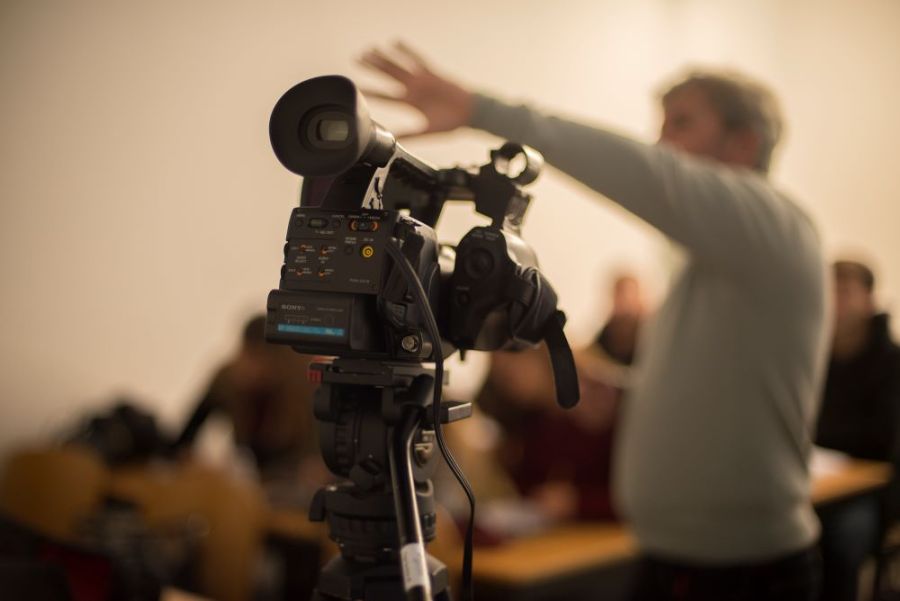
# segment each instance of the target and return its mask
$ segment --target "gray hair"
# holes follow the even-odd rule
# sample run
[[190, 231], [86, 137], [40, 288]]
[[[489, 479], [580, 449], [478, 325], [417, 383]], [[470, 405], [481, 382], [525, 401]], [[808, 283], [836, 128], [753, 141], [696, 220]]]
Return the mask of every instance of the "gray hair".
[[731, 72], [692, 71], [680, 81], [673, 84], [661, 94], [663, 104], [677, 93], [689, 88], [700, 89], [706, 96], [721, 118], [727, 131], [750, 130], [759, 137], [760, 145], [754, 168], [762, 172], [768, 172], [773, 152], [782, 134], [783, 124], [780, 108], [774, 95], [768, 88], [740, 74]]

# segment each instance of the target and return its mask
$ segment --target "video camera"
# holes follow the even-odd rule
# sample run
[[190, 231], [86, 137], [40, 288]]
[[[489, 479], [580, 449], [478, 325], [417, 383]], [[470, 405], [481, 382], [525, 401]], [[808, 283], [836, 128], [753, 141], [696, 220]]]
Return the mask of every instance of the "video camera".
[[[531, 198], [522, 188], [536, 179], [544, 159], [532, 149], [510, 142], [491, 152], [491, 161], [477, 169], [437, 169], [411, 154], [370, 117], [364, 99], [351, 81], [337, 75], [306, 80], [287, 91], [273, 109], [268, 130], [275, 154], [285, 167], [304, 178], [299, 206], [291, 211], [279, 288], [270, 292], [267, 303], [266, 339], [270, 342], [287, 344], [302, 353], [337, 357], [333, 362], [312, 364], [310, 375], [319, 384], [313, 409], [320, 426], [320, 441], [327, 466], [345, 481], [319, 490], [311, 505], [310, 519], [327, 520], [341, 552], [321, 573], [316, 599], [395, 599], [403, 590], [408, 599], [449, 599], [447, 568], [425, 553], [424, 543], [435, 536], [435, 513], [431, 481], [435, 441], [475, 506], [464, 478], [442, 440], [441, 424], [465, 418], [472, 412], [470, 403], [441, 402], [444, 358], [456, 350], [518, 350], [546, 340], [554, 369], [558, 403], [571, 408], [579, 398], [573, 358], [563, 331], [566, 316], [557, 309], [557, 294], [538, 269], [536, 255], [521, 237], [521, 224]], [[455, 247], [439, 244], [434, 230], [446, 201], [474, 200], [475, 210], [491, 219], [490, 225], [472, 228]], [[463, 565], [464, 581], [471, 581], [471, 522]]]
[[[390, 134], [370, 118], [364, 99], [351, 81], [338, 75], [305, 80], [284, 94], [273, 109], [269, 128], [273, 149], [284, 167], [304, 177], [300, 204], [291, 214], [279, 289], [271, 292], [268, 301], [267, 339], [289, 345], [303, 353], [395, 361], [429, 361], [435, 344], [445, 344], [444, 357], [454, 350], [514, 350], [534, 345], [548, 336], [556, 340], [564, 322], [555, 292], [538, 269], [535, 253], [521, 238], [521, 224], [531, 198], [522, 188], [537, 177], [544, 159], [530, 148], [509, 142], [491, 153], [491, 161], [476, 171], [457, 168], [438, 170], [405, 150]], [[474, 200], [476, 211], [492, 219], [491, 225], [473, 228], [454, 248], [439, 245], [434, 229], [446, 200]], [[422, 284], [443, 340], [433, 340], [425, 327], [425, 318], [388, 249], [396, 244]]]

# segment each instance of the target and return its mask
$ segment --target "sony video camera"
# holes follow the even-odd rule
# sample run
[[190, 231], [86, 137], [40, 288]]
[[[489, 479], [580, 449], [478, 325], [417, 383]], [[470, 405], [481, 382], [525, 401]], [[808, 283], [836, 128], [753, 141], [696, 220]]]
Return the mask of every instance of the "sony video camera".
[[[365, 101], [351, 81], [338, 75], [307, 79], [286, 92], [277, 103], [270, 119], [270, 137], [275, 153], [285, 168], [304, 177], [299, 206], [291, 211], [279, 288], [269, 293], [266, 338], [272, 342], [288, 344], [301, 353], [396, 362], [428, 362], [436, 345], [443, 345], [443, 357], [455, 350], [515, 350], [547, 339], [552, 353], [567, 354], [553, 364], [557, 370], [572, 357], [562, 333], [565, 316], [558, 310], [556, 293], [537, 268], [536, 255], [520, 236], [521, 223], [531, 197], [522, 188], [537, 177], [543, 161], [537, 151], [511, 142], [491, 152], [491, 161], [478, 169], [437, 169], [406, 151], [390, 134], [370, 118]], [[433, 229], [447, 200], [473, 200], [477, 211], [492, 219], [490, 225], [471, 229], [455, 248], [440, 245]], [[431, 306], [420, 306], [398, 262], [408, 261]], [[434, 313], [442, 339], [434, 340], [427, 331], [425, 311]]]

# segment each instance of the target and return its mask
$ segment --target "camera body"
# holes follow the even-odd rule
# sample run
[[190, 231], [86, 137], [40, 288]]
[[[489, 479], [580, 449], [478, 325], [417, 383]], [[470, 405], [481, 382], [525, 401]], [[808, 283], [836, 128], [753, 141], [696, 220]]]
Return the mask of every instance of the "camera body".
[[285, 260], [278, 289], [271, 292], [268, 299], [267, 339], [271, 342], [289, 344], [303, 353], [384, 360], [427, 361], [435, 342], [429, 337], [419, 310], [408, 293], [404, 281], [389, 259], [387, 245], [400, 235], [405, 241], [403, 248], [433, 306], [438, 305], [440, 277], [438, 257], [439, 245], [432, 229], [396, 211], [360, 209], [351, 212], [301, 207], [292, 210], [284, 252]]
[[[444, 357], [454, 350], [510, 350], [534, 345], [544, 337], [545, 324], [556, 312], [556, 294], [537, 269], [536, 255], [520, 236], [521, 222], [531, 198], [521, 187], [535, 179], [542, 163], [540, 155], [526, 147], [509, 143], [491, 153], [491, 161], [477, 170], [435, 168], [403, 149], [390, 134], [370, 119], [364, 100], [350, 80], [337, 75], [303, 81], [283, 95], [275, 106], [270, 122], [270, 138], [277, 157], [288, 169], [304, 177], [300, 204], [291, 214], [279, 287], [270, 293], [267, 305], [267, 340], [291, 345], [297, 352], [374, 360], [421, 362], [432, 359], [435, 345], [441, 344]], [[474, 200], [476, 211], [491, 217], [492, 225], [473, 228], [455, 248], [439, 244], [433, 229], [447, 200]], [[425, 293], [440, 330], [441, 340], [430, 339], [423, 310], [388, 250], [394, 244], [410, 264]], [[515, 163], [522, 169], [517, 175], [503, 171]]]

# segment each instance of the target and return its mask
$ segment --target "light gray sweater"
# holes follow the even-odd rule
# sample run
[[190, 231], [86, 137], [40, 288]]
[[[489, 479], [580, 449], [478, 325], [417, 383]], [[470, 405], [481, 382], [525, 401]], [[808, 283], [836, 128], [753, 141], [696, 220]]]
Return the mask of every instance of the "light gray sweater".
[[648, 222], [684, 248], [689, 259], [668, 297], [643, 334], [633, 387], [628, 393], [616, 449], [614, 487], [618, 506], [633, 530], [643, 551], [685, 562], [721, 564], [771, 559], [814, 544], [819, 527], [811, 505], [807, 462], [826, 353], [826, 318], [825, 269], [817, 232], [808, 215], [759, 174], [687, 155], [660, 145], [648, 145], [601, 130], [479, 95], [470, 125], [540, 150], [547, 162]]

